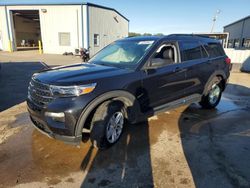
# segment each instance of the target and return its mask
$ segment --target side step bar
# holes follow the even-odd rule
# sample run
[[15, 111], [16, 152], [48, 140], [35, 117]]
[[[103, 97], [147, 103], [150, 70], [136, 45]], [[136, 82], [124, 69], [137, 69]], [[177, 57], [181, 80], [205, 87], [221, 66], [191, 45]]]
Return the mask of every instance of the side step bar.
[[201, 99], [202, 95], [198, 94], [195, 94], [188, 96], [174, 101], [154, 108], [151, 110], [147, 112], [143, 115], [145, 117], [140, 117], [139, 116], [138, 121], [141, 121], [145, 120], [145, 119], [158, 114], [165, 111], [176, 108], [181, 106], [186, 105], [197, 102], [201, 101]]
[[162, 112], [167, 110], [179, 107], [185, 105], [190, 104], [192, 103], [201, 101], [201, 95], [199, 94], [194, 94], [192, 95], [191, 95], [187, 97], [182, 98], [174, 101], [157, 107], [152, 110], [157, 113], [159, 112]]

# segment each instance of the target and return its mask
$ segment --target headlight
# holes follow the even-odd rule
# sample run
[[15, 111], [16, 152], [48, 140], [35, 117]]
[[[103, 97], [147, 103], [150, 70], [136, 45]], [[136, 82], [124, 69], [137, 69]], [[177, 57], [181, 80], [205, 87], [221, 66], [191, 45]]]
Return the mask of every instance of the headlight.
[[95, 88], [96, 87], [96, 83], [92, 83], [92, 84], [83, 85], [75, 86], [56, 86], [52, 85], [50, 86], [50, 90], [53, 95], [53, 96], [60, 97], [69, 97], [78, 96], [92, 92]]

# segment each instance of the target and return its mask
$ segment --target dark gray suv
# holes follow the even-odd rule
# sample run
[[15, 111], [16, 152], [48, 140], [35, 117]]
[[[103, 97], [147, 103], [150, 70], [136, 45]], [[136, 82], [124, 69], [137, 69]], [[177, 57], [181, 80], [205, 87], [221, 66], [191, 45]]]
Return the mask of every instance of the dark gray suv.
[[135, 123], [162, 111], [195, 102], [199, 102], [202, 107], [207, 109], [216, 107], [226, 86], [227, 81], [229, 77], [231, 66], [230, 60], [226, 55], [219, 41], [213, 39], [200, 36], [190, 35], [171, 35], [160, 37], [140, 37], [128, 38], [117, 41], [109, 45], [94, 56], [88, 63], [71, 65], [63, 67], [58, 67], [45, 70], [33, 75], [29, 86], [27, 104], [31, 119], [38, 130], [51, 137], [71, 143], [81, 143], [83, 131], [88, 131], [93, 145], [100, 148], [106, 148], [118, 141], [122, 134], [125, 122]]

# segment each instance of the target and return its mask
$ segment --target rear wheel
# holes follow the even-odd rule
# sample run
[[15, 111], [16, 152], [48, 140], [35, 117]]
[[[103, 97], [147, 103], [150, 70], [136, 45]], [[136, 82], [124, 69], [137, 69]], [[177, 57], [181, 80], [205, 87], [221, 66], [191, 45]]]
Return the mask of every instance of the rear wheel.
[[122, 134], [125, 121], [125, 118], [124, 107], [122, 103], [118, 101], [107, 101], [100, 105], [97, 109], [93, 117], [91, 124], [91, 130], [90, 137], [92, 144], [96, 147], [100, 149], [104, 149], [109, 147], [118, 141]]
[[221, 82], [216, 81], [212, 82], [212, 83], [210, 87], [210, 89], [207, 94], [208, 95], [203, 95], [202, 99], [200, 103], [201, 106], [206, 109], [210, 109], [214, 108], [219, 104], [221, 97], [222, 93], [222, 89]]

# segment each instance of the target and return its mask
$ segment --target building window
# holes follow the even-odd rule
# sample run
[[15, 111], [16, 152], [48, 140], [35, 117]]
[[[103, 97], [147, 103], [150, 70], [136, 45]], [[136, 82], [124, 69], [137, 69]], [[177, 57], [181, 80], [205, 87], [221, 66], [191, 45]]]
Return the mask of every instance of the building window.
[[94, 46], [97, 46], [97, 48], [100, 44], [100, 38], [99, 34], [94, 34]]
[[228, 42], [228, 48], [233, 48], [233, 40], [231, 38]]
[[70, 38], [70, 33], [68, 32], [59, 32], [59, 45], [62, 46], [70, 46], [71, 45]]
[[240, 39], [235, 39], [234, 42], [234, 48], [239, 48], [240, 46]]
[[250, 39], [249, 38], [247, 39], [243, 39], [243, 45], [241, 45], [245, 48], [250, 48]]

